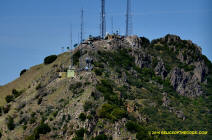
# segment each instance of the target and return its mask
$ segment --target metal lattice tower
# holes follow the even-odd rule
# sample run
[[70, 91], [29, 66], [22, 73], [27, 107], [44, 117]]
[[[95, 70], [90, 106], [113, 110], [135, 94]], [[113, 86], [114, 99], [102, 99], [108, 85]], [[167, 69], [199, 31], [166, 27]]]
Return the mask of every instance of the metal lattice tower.
[[101, 19], [100, 17], [101, 21], [100, 27], [101, 29], [100, 30], [100, 34], [103, 39], [106, 34], [106, 24], [105, 11], [105, 0], [101, 0]]
[[114, 33], [113, 28], [114, 28], [113, 25], [114, 27], [113, 22], [113, 16], [111, 16], [111, 33], [112, 35]]
[[127, 0], [127, 4], [126, 17], [126, 36], [128, 36], [132, 34], [132, 20], [131, 5], [131, 0]]
[[72, 30], [72, 23], [70, 26], [70, 48], [72, 51], [73, 43]]
[[80, 43], [84, 42], [83, 41], [84, 35], [84, 10], [82, 8], [81, 13], [81, 26], [80, 39]]

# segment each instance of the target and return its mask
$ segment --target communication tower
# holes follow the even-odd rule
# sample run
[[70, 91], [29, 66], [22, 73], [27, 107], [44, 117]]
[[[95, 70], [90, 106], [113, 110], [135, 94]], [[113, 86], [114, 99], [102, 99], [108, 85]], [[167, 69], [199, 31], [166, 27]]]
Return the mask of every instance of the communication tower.
[[103, 39], [106, 33], [106, 21], [105, 14], [106, 16], [105, 11], [105, 0], [101, 0], [101, 16], [100, 20], [101, 18], [100, 29], [101, 27], [100, 31], [100, 35]]
[[131, 5], [131, 0], [127, 0], [127, 4], [126, 15], [126, 36], [128, 36], [132, 34], [132, 20]]

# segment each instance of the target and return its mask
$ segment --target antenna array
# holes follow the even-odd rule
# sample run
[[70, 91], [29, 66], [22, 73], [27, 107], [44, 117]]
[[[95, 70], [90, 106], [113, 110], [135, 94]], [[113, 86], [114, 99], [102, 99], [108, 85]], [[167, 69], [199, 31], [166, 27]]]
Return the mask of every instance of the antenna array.
[[84, 33], [84, 12], [82, 7], [81, 14], [81, 26], [80, 39], [80, 43], [84, 42], [83, 41]]
[[100, 34], [103, 39], [106, 33], [106, 24], [105, 11], [105, 0], [101, 0], [101, 21], [100, 26], [101, 24], [100, 29], [101, 27], [100, 32]]
[[127, 4], [126, 17], [126, 36], [128, 36], [132, 34], [132, 20], [131, 5], [131, 0], [127, 0]]

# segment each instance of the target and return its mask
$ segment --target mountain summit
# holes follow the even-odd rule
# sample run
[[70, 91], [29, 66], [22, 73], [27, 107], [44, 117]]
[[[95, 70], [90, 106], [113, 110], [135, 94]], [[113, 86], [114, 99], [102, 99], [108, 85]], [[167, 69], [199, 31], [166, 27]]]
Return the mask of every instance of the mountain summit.
[[175, 35], [167, 35], [162, 38], [149, 41], [146, 37], [131, 36], [127, 37], [116, 35], [108, 35], [103, 39], [96, 37], [91, 37], [79, 45], [72, 51], [61, 54], [57, 56], [53, 55], [45, 59], [43, 64], [32, 67], [28, 70], [22, 71], [20, 77], [14, 81], [6, 85], [0, 87], [0, 135], [2, 139], [34, 140], [38, 139], [43, 140], [49, 139], [68, 140], [72, 139], [77, 140], [85, 139], [100, 140], [114, 139], [116, 140], [139, 139], [204, 139], [210, 139], [212, 135], [151, 135], [150, 131], [176, 131], [180, 130], [189, 131], [211, 131], [212, 85], [212, 65], [206, 56], [202, 55], [201, 48], [190, 41], [182, 39]]

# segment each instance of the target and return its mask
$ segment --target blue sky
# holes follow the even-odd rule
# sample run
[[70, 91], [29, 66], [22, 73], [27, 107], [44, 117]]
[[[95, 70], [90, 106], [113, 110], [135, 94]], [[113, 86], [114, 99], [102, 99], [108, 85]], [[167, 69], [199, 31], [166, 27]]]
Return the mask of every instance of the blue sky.
[[[83, 7], [85, 11], [84, 15], [85, 25], [85, 39], [89, 35], [99, 35], [99, 30], [100, 0], [1, 0], [0, 5], [0, 85], [3, 85], [17, 78], [21, 70], [26, 68], [27, 69], [34, 65], [42, 63], [45, 57], [51, 54], [57, 54], [61, 53], [61, 48], [70, 45], [70, 27], [72, 24], [73, 36], [73, 42], [78, 42], [78, 36], [80, 29], [80, 9]], [[162, 37], [169, 33], [178, 35], [183, 39], [191, 40], [202, 48], [204, 54], [212, 61], [212, 27], [212, 0], [132, 0], [133, 24], [133, 34], [146, 37], [151, 40], [157, 38]], [[111, 17], [113, 17], [114, 26], [114, 30], [120, 30], [121, 35], [125, 33], [125, 22], [126, 0], [106, 0], [106, 8], [107, 32], [111, 32]]]

